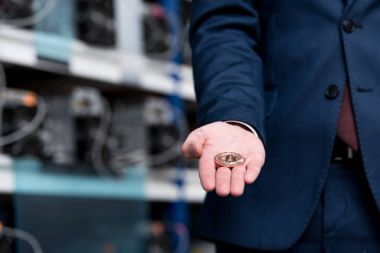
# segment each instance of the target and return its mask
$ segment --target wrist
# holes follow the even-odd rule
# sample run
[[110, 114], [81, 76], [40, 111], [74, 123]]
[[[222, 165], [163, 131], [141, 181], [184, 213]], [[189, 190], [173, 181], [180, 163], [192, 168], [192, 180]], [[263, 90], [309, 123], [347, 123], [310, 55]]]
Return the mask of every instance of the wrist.
[[228, 124], [237, 126], [245, 130], [250, 132], [258, 137], [258, 135], [254, 128], [251, 126], [243, 122], [238, 121], [234, 121], [232, 120], [230, 121], [226, 121], [227, 124], [228, 122]]

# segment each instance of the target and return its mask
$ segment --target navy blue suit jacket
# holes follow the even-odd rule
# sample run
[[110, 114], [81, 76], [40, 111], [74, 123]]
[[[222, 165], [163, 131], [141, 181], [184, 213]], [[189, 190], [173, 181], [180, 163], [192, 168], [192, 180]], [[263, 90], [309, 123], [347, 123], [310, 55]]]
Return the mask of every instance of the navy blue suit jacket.
[[[213, 193], [208, 194], [201, 215], [199, 230], [201, 236], [214, 241], [220, 241], [253, 248], [277, 250], [288, 248], [301, 236], [311, 217], [318, 201], [327, 174], [339, 116], [345, 81], [349, 81], [365, 170], [375, 199], [380, 204], [380, 8], [379, 0], [193, 0], [193, 13], [190, 39], [193, 51], [193, 66], [200, 124], [229, 120], [239, 120], [254, 126], [265, 143], [267, 156], [265, 165], [258, 179], [254, 184], [247, 187], [243, 196], [222, 198]], [[328, 89], [333, 83], [338, 86], [338, 93]]]

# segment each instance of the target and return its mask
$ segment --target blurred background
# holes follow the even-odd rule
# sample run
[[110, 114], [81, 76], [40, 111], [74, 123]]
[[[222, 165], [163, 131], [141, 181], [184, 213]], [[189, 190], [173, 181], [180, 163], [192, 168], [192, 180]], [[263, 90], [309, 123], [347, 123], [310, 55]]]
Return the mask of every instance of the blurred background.
[[190, 62], [191, 57], [187, 36], [191, 6], [191, 0], [0, 0], [0, 238], [0, 253], [84, 253], [167, 253], [204, 253], [213, 252], [213, 246], [194, 237], [196, 216], [205, 195], [199, 183], [196, 164], [182, 159], [180, 155], [180, 146], [189, 131], [195, 127], [195, 100]]

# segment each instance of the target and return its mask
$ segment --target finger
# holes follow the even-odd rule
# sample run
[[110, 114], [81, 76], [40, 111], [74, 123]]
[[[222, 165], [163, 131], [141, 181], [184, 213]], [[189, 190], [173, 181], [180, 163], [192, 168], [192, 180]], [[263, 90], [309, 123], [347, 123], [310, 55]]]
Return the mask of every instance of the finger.
[[205, 137], [202, 130], [201, 129], [197, 129], [192, 132], [191, 132], [182, 146], [182, 154], [186, 157], [191, 159], [194, 158], [199, 158], [202, 154], [203, 145], [205, 141]]
[[217, 169], [216, 174], [216, 192], [219, 196], [224, 197], [230, 194], [230, 189], [231, 175], [231, 171], [229, 168], [225, 167], [221, 167]]
[[214, 155], [204, 152], [200, 158], [199, 161], [199, 175], [201, 183], [202, 186], [205, 191], [213, 191], [215, 188], [215, 183], [216, 171], [214, 159]]
[[257, 178], [261, 170], [261, 168], [263, 165], [263, 163], [255, 160], [254, 161], [250, 161], [247, 165], [247, 169], [244, 176], [244, 180], [246, 184], [250, 184], [254, 182]]
[[234, 197], [240, 196], [243, 194], [244, 190], [245, 182], [244, 178], [246, 170], [245, 166], [237, 166], [239, 167], [235, 167], [232, 171], [231, 180], [231, 189], [230, 191], [232, 196], [236, 196]]

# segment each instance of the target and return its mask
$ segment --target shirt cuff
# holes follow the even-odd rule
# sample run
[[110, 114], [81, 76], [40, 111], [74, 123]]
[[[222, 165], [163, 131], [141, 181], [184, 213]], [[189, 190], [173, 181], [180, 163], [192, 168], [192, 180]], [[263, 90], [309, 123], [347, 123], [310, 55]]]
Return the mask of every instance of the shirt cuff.
[[231, 123], [241, 125], [248, 129], [250, 131], [255, 135], [258, 137], [259, 137], [258, 134], [254, 128], [248, 124], [244, 123], [244, 122], [232, 120], [224, 121], [227, 123]]

